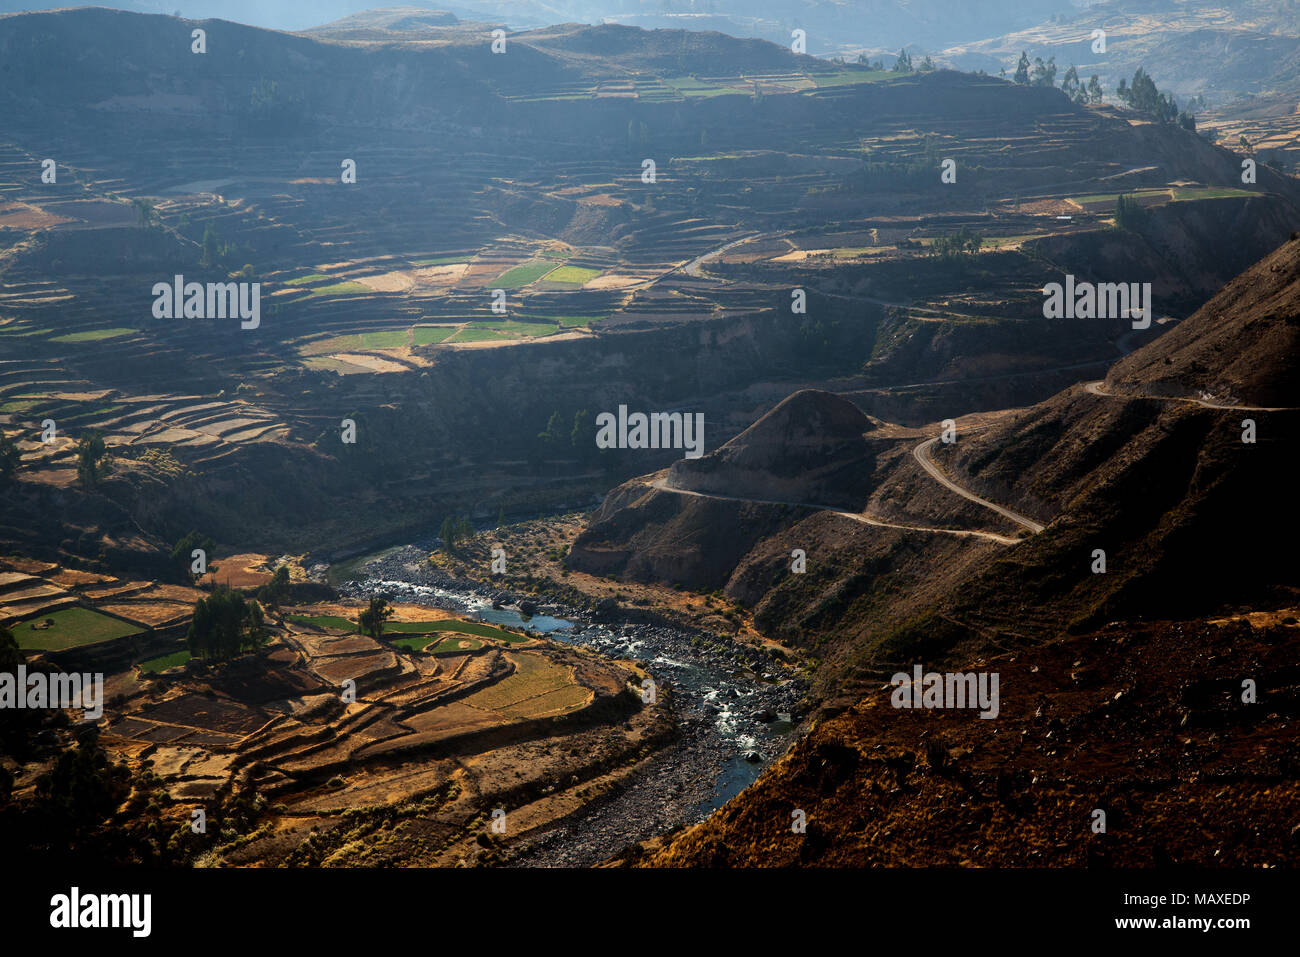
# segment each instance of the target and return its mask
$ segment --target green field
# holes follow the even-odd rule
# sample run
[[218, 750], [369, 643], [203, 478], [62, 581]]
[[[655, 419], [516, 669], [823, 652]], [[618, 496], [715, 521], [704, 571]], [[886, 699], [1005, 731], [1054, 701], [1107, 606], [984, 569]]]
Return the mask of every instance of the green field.
[[132, 334], [136, 332], [135, 328], [119, 327], [113, 327], [72, 333], [52, 338], [52, 342], [69, 343], [75, 343], [97, 341]]
[[582, 315], [542, 315], [521, 312], [515, 314], [522, 320], [546, 320], [554, 322], [565, 328], [586, 326], [593, 322], [601, 321], [608, 318], [608, 314]]
[[579, 285], [584, 284], [601, 275], [602, 270], [566, 265], [558, 268], [546, 275], [546, 281]]
[[496, 287], [508, 289], [521, 288], [539, 279], [556, 267], [554, 261], [541, 259], [530, 261], [515, 267], [498, 276], [493, 282]]
[[188, 650], [183, 650], [157, 657], [140, 662], [139, 666], [141, 670], [147, 673], [156, 674], [173, 667], [182, 665], [189, 661], [191, 656]]
[[440, 343], [455, 333], [457, 328], [449, 326], [416, 326], [413, 330], [413, 345], [426, 345]]
[[1254, 195], [1251, 191], [1238, 188], [1211, 187], [1197, 188], [1176, 187], [1172, 189], [1174, 201], [1190, 201], [1208, 199], [1238, 197], [1248, 197]]
[[509, 338], [489, 328], [467, 328], [457, 332], [450, 341], [459, 342], [465, 342], [495, 340]]
[[289, 280], [285, 280], [284, 284], [293, 286], [316, 282], [330, 278], [324, 274], [317, 273], [313, 273], [308, 275]]
[[1073, 202], [1080, 205], [1100, 203], [1107, 203], [1114, 204], [1120, 195], [1129, 195], [1138, 199], [1149, 198], [1170, 198], [1170, 192], [1168, 188], [1161, 187], [1153, 189], [1141, 189], [1124, 193], [1093, 194], [1068, 198]]
[[[72, 607], [37, 616], [10, 627], [21, 648], [36, 650], [57, 650], [88, 645], [142, 632], [142, 627], [81, 607]], [[31, 626], [47, 620], [53, 620], [53, 625], [45, 629], [36, 629]]]
[[890, 79], [899, 76], [890, 70], [880, 71], [865, 69], [846, 69], [827, 74], [818, 74], [810, 75], [810, 79], [820, 88], [850, 84], [878, 82]]
[[372, 349], [397, 348], [408, 346], [410, 337], [409, 329], [397, 329], [362, 333], [358, 334], [363, 347]]
[[434, 654], [482, 649], [483, 645], [478, 639], [458, 636], [442, 638], [437, 635], [422, 635], [391, 639], [392, 644], [407, 650], [426, 651]]
[[550, 335], [558, 331], [559, 327], [551, 323], [533, 322], [526, 322], [515, 320], [501, 320], [490, 322], [475, 322], [471, 328], [492, 330], [496, 332], [514, 336], [525, 336], [530, 337]]

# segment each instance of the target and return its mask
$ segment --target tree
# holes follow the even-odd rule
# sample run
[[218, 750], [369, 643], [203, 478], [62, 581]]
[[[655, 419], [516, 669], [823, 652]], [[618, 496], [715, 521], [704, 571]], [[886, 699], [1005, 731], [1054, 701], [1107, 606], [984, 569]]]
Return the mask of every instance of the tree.
[[1088, 102], [1094, 104], [1098, 104], [1102, 102], [1103, 96], [1103, 90], [1099, 82], [1099, 75], [1093, 74], [1090, 78], [1087, 87], [1087, 94]]
[[152, 200], [140, 197], [136, 197], [131, 200], [131, 204], [136, 211], [138, 216], [139, 224], [143, 227], [147, 227], [157, 222], [159, 218]]
[[1066, 72], [1062, 81], [1060, 88], [1070, 99], [1078, 103], [1086, 102], [1086, 98], [1081, 85], [1076, 67], [1072, 64]]
[[933, 257], [945, 260], [958, 260], [977, 256], [984, 243], [983, 236], [964, 226], [956, 232], [936, 237], [929, 246], [927, 252]]
[[588, 409], [581, 409], [574, 413], [573, 424], [570, 434], [570, 444], [580, 460], [585, 461], [591, 460], [598, 451], [594, 443], [594, 418]]
[[1031, 86], [1048, 87], [1053, 87], [1057, 70], [1054, 60], [1054, 55], [1046, 63], [1039, 57], [1034, 58], [1034, 66], [1030, 80]]
[[[30, 746], [30, 736], [40, 725], [39, 712], [23, 709], [2, 708], [0, 712], [0, 752], [18, 756], [25, 754]], [[0, 674], [8, 674], [16, 676], [18, 667], [26, 662], [26, 657], [10, 630], [0, 624]], [[0, 802], [5, 798], [0, 792]]]
[[930, 72], [935, 71], [936, 67], [930, 56], [927, 54], [919, 68], [921, 72]]
[[227, 586], [218, 586], [209, 596], [196, 602], [187, 638], [188, 649], [193, 657], [211, 660], [227, 660], [246, 650], [256, 648], [264, 639], [264, 617], [259, 604], [246, 600], [242, 593]]
[[395, 613], [382, 596], [372, 596], [369, 601], [369, 607], [361, 613], [358, 619], [358, 630], [377, 640], [381, 637], [386, 620]]
[[563, 445], [565, 437], [564, 419], [561, 413], [557, 410], [551, 414], [544, 432], [539, 432], [537, 438], [544, 451], [551, 452]]
[[0, 428], [0, 491], [6, 490], [15, 483], [17, 472], [21, 464], [21, 453], [14, 442]]
[[78, 477], [83, 487], [89, 488], [95, 486], [102, 474], [100, 467], [101, 462], [106, 450], [104, 439], [100, 433], [91, 431], [82, 436], [77, 445], [78, 471]]
[[1131, 84], [1127, 86], [1122, 78], [1116, 94], [1129, 108], [1149, 116], [1162, 123], [1176, 124], [1190, 131], [1195, 131], [1195, 117], [1184, 111], [1180, 111], [1175, 98], [1172, 94], [1161, 93], [1152, 79], [1140, 66], [1134, 74]]
[[1144, 211], [1136, 197], [1126, 194], [1122, 194], [1117, 197], [1116, 203], [1115, 218], [1116, 226], [1122, 229], [1134, 229], [1139, 225], [1144, 217]]
[[906, 73], [913, 72], [913, 68], [912, 59], [904, 47], [900, 52], [893, 67], [893, 72]]
[[270, 582], [263, 585], [257, 590], [256, 595], [259, 602], [264, 602], [273, 607], [277, 607], [288, 595], [290, 580], [288, 567], [282, 564], [274, 572]]
[[496, 527], [499, 528], [506, 526], [506, 518], [503, 507], [499, 507], [496, 523]]
[[200, 533], [196, 530], [191, 530], [175, 544], [169, 556], [172, 563], [186, 580], [196, 577], [192, 571], [193, 550], [200, 549], [204, 552], [205, 558], [210, 557], [215, 548], [215, 542], [208, 536]]
[[77, 748], [61, 751], [49, 771], [37, 779], [36, 794], [48, 810], [53, 812], [74, 834], [92, 833], [118, 808], [130, 792], [129, 771], [124, 763], [114, 764], [99, 746], [97, 731], [93, 730], [81, 735]]
[[1029, 85], [1029, 61], [1026, 52], [1022, 51], [1013, 79], [1016, 84], [1025, 85]]
[[219, 241], [219, 235], [210, 221], [206, 224], [202, 240], [202, 251], [200, 261], [201, 266], [208, 268], [215, 266], [220, 256]]
[[456, 535], [459, 540], [463, 541], [467, 541], [475, 537], [475, 531], [468, 515], [461, 518], [457, 524], [456, 529]]
[[457, 533], [457, 528], [455, 520], [451, 516], [447, 516], [443, 521], [440, 527], [439, 536], [443, 543], [445, 548], [450, 549], [454, 549], [456, 545]]

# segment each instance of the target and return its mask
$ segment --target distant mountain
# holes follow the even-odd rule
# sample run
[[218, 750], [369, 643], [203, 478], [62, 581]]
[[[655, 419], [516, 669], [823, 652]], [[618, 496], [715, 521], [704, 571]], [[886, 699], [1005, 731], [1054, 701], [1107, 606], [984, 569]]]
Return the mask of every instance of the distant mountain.
[[462, 26], [461, 20], [453, 14], [443, 10], [427, 10], [417, 7], [394, 7], [363, 11], [302, 32], [318, 37], [339, 40], [361, 40], [384, 41], [397, 39], [408, 40], [422, 36], [441, 35], [449, 28]]
[[[1011, 73], [1022, 50], [1030, 57], [1056, 58], [1058, 83], [1070, 65], [1075, 65], [1084, 81], [1095, 72], [1111, 99], [1121, 77], [1128, 80], [1139, 66], [1151, 75], [1161, 90], [1173, 92], [1182, 100], [1201, 95], [1212, 104], [1222, 104], [1241, 96], [1262, 94], [1276, 88], [1300, 49], [1300, 7], [1292, 0], [1111, 0], [1073, 12], [1055, 14], [1027, 27], [1000, 34], [991, 32], [980, 41], [955, 43], [940, 52], [938, 58], [959, 68]], [[1106, 51], [1093, 52], [1093, 34], [1097, 30], [1105, 31]]]
[[[766, 39], [789, 46], [794, 28], [806, 30], [809, 54], [822, 55], [868, 48], [894, 51], [905, 45], [935, 49], [941, 46], [1013, 31], [1077, 7], [1071, 0], [875, 0], [671, 0], [459, 0], [421, 3], [415, 0], [401, 6], [433, 11], [448, 11], [462, 20], [499, 23], [513, 30], [530, 29], [561, 23], [617, 23], [654, 29], [715, 30], [739, 37]], [[191, 19], [215, 18], [280, 30], [304, 30], [331, 24], [367, 11], [378, 4], [357, 0], [322, 0], [309, 4], [288, 0], [120, 0], [105, 6], [134, 12], [178, 14]], [[0, 0], [0, 12], [42, 10], [46, 4], [21, 0]]]

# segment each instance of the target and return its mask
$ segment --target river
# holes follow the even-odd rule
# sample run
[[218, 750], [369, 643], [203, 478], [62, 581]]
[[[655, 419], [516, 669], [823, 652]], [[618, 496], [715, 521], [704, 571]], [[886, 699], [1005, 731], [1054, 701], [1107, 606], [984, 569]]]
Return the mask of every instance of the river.
[[606, 860], [633, 843], [698, 822], [754, 781], [766, 763], [789, 747], [795, 731], [790, 716], [804, 690], [792, 669], [753, 647], [662, 622], [595, 621], [576, 610], [542, 602], [533, 617], [524, 616], [515, 604], [500, 600], [518, 597], [483, 583], [450, 580], [427, 564], [427, 548], [409, 546], [388, 550], [356, 567], [355, 578], [339, 585], [339, 594], [360, 599], [382, 593], [391, 601], [416, 603], [453, 611], [469, 619], [533, 630], [555, 641], [584, 645], [613, 658], [644, 661], [657, 682], [672, 687], [681, 736], [647, 760], [627, 786], [594, 804], [567, 821], [526, 837], [513, 848], [513, 866], [586, 866]]

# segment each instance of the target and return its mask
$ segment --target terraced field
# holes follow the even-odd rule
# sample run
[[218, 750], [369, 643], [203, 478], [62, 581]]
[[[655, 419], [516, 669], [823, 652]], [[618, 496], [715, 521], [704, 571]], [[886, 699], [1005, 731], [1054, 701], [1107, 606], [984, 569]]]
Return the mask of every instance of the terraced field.
[[[335, 635], [275, 627], [268, 647], [219, 666], [186, 667], [189, 652], [175, 649], [139, 663], [140, 680], [105, 712], [104, 746], [127, 755], [149, 747], [154, 768], [175, 800], [189, 806], [211, 805], [242, 766], [257, 761], [256, 787], [282, 810], [267, 819], [281, 821], [265, 841], [238, 841], [216, 850], [233, 861], [278, 861], [311, 845], [309, 826], [333, 828], [337, 811], [406, 807], [404, 814], [433, 813], [456, 833], [471, 829], [494, 793], [518, 788], [523, 773], [483, 772], [520, 743], [551, 735], [587, 743], [573, 751], [569, 777], [587, 761], [634, 754], [636, 737], [610, 750], [610, 733], [622, 720], [644, 731], [659, 719], [632, 696], [620, 694], [635, 674], [623, 666], [586, 661], [570, 650], [542, 646], [503, 653], [480, 640], [446, 632], [477, 624], [437, 619], [399, 623], [424, 632], [396, 639], [397, 648], [434, 643], [439, 656], [410, 655], [358, 634]], [[441, 801], [431, 807], [419, 803], [474, 767], [475, 787], [451, 810]], [[346, 702], [340, 692], [346, 681], [355, 681], [357, 700]], [[333, 616], [315, 615], [314, 624]]]
[[[484, 623], [451, 618], [422, 621], [392, 620], [385, 622], [384, 634], [419, 635], [435, 635], [442, 632], [452, 632], [464, 635], [471, 635], [512, 644], [526, 643], [530, 638]], [[358, 628], [355, 621], [335, 615], [289, 614], [286, 619], [295, 624], [353, 632]]]
[[137, 625], [84, 608], [77, 607], [58, 610], [16, 623], [12, 629], [22, 648], [38, 650], [60, 650], [99, 643], [139, 632]]
[[109, 575], [63, 567], [53, 563], [12, 558], [0, 559], [0, 623], [12, 629], [21, 647], [35, 651], [60, 651], [99, 644], [157, 629], [167, 632], [188, 621], [194, 602], [205, 593], [196, 589], [153, 581], [116, 578]]

